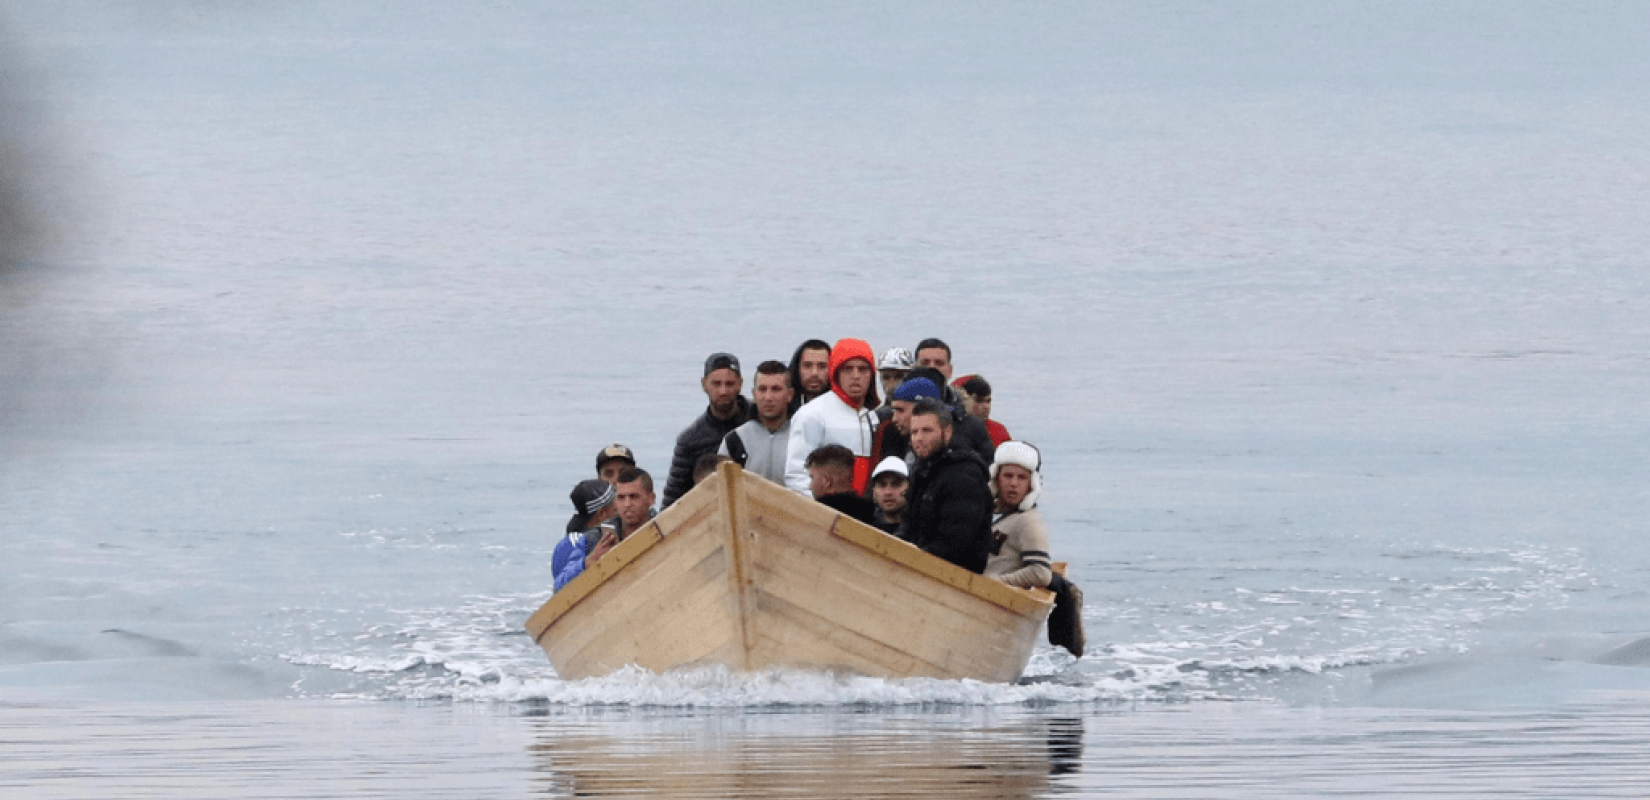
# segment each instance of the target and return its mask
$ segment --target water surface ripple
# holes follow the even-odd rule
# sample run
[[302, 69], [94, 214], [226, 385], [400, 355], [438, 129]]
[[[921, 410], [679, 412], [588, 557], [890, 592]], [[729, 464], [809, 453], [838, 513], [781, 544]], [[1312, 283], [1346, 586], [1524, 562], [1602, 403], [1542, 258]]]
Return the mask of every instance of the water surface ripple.
[[1168, 796], [1191, 798], [1316, 797], [1641, 797], [1650, 772], [1642, 756], [1650, 731], [1650, 695], [1598, 697], [1599, 704], [1538, 711], [1454, 712], [1198, 705], [1149, 709], [1010, 711], [967, 709], [882, 713], [603, 712], [545, 708], [523, 712], [458, 705], [265, 702], [171, 709], [145, 704], [59, 708], [8, 703], [0, 716], [0, 791], [46, 800], [92, 796], [129, 798], [350, 796], [355, 797], [608, 797], [731, 798]]

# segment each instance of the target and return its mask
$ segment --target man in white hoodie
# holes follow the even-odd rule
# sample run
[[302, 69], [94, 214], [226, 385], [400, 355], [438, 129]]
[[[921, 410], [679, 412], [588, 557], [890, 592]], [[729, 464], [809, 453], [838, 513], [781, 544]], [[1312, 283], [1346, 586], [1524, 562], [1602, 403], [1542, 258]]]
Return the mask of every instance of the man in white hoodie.
[[866, 342], [856, 339], [842, 339], [830, 351], [830, 390], [803, 405], [792, 418], [790, 440], [787, 446], [785, 477], [785, 486], [802, 495], [811, 497], [811, 478], [805, 465], [807, 457], [821, 446], [834, 443], [848, 448], [854, 455], [854, 491], [863, 494], [869, 480], [872, 438], [877, 422], [874, 411], [880, 402], [874, 385], [876, 381], [873, 350]]

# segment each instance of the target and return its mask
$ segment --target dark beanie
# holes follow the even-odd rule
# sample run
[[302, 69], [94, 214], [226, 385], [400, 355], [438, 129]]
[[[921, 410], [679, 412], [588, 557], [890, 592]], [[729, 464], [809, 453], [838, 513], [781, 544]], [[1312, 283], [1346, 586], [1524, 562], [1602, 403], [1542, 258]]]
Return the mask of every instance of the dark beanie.
[[937, 399], [941, 397], [939, 389], [933, 381], [922, 377], [909, 378], [900, 384], [893, 394], [891, 399], [912, 402], [924, 397]]

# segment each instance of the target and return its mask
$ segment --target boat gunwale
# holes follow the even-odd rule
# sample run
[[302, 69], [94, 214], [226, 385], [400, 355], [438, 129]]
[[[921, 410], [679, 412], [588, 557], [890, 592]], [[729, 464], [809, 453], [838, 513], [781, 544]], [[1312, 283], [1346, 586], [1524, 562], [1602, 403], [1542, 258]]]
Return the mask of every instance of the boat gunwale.
[[667, 538], [665, 533], [656, 517], [617, 545], [605, 556], [551, 596], [524, 624], [537, 645], [553, 624], [612, 577]]
[[[1022, 589], [970, 571], [932, 555], [903, 540], [837, 512], [828, 533], [930, 579], [1026, 618], [1036, 617], [1053, 605], [1054, 594], [1046, 589]], [[659, 523], [668, 514], [661, 514], [630, 536], [546, 601], [524, 624], [534, 643], [538, 645], [556, 621], [620, 572], [669, 537]], [[791, 494], [790, 490], [747, 476], [738, 464], [730, 462], [721, 465], [714, 476], [677, 501], [679, 507], [702, 487], [717, 492], [709, 501], [727, 515], [730, 535], [737, 540], [735, 521], [735, 509], [750, 502], [748, 490], [759, 485], [758, 493], [769, 490]], [[743, 597], [746, 584], [740, 558], [734, 557], [735, 589]], [[742, 630], [742, 638], [748, 638], [748, 632]]]
[[918, 573], [1022, 616], [1034, 617], [1040, 609], [1053, 603], [1054, 594], [1046, 589], [1021, 589], [971, 571], [929, 554], [912, 544], [839, 513], [830, 530], [831, 534]]

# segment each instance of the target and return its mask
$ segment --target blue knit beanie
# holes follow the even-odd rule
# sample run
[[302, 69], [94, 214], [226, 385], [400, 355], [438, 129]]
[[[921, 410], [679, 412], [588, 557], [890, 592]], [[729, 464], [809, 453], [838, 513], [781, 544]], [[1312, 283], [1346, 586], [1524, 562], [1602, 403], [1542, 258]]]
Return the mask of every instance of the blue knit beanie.
[[940, 398], [939, 389], [933, 381], [925, 378], [914, 378], [904, 381], [895, 391], [890, 399], [905, 401], [915, 401], [921, 398]]

